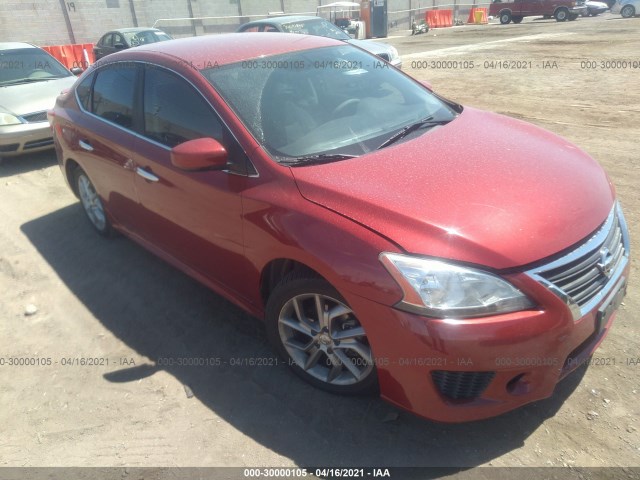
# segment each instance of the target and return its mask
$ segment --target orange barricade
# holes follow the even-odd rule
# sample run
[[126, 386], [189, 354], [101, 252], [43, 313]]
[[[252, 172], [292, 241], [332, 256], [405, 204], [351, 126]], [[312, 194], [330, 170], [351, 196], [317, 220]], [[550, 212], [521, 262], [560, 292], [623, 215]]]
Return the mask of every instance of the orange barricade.
[[469, 17], [467, 23], [470, 24], [488, 24], [487, 12], [487, 8], [475, 8], [475, 7], [470, 10]]
[[433, 10], [426, 12], [426, 21], [430, 28], [434, 28], [451, 27], [453, 24], [453, 10]]
[[[75, 44], [77, 45], [43, 46], [42, 48], [49, 53], [69, 69], [77, 67], [86, 70], [90, 64], [94, 63], [95, 61], [93, 49], [93, 44]], [[88, 61], [84, 54], [86, 50]]]

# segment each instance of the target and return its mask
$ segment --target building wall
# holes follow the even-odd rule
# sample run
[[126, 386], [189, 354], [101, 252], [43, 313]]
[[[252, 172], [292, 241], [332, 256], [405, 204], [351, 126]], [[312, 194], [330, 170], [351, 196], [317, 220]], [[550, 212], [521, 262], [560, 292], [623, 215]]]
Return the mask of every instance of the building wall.
[[[301, 13], [314, 13], [318, 5], [330, 3], [334, 0], [34, 0], [30, 1], [12, 0], [0, 0], [0, 41], [26, 41], [40, 45], [50, 45], [74, 43], [95, 43], [103, 33], [111, 29], [135, 26], [152, 26], [156, 20], [199, 17], [227, 17], [198, 20], [162, 20], [156, 25], [176, 37], [199, 35], [234, 31], [241, 23], [264, 16], [270, 12]], [[488, 3], [488, 0], [388, 0], [388, 22], [392, 31], [409, 29], [414, 18], [418, 21], [424, 17], [425, 10], [437, 7], [454, 9], [462, 20], [467, 20], [468, 8], [460, 4]]]

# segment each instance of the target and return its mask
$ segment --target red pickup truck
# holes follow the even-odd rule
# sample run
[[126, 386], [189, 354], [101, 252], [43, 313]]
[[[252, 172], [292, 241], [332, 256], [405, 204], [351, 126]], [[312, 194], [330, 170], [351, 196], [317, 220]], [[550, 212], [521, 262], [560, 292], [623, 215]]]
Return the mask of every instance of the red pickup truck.
[[490, 6], [489, 15], [500, 18], [500, 24], [507, 24], [511, 22], [520, 23], [525, 16], [536, 16], [553, 17], [558, 21], [575, 20], [586, 8], [583, 0], [514, 0], [508, 1], [494, 0]]

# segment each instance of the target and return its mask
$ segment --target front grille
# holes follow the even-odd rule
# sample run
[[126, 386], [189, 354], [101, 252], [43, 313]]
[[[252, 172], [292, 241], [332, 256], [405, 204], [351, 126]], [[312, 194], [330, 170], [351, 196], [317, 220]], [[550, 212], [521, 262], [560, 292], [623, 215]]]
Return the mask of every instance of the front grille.
[[43, 147], [51, 145], [53, 145], [53, 138], [48, 138], [44, 139], [27, 142], [24, 146], [23, 149], [25, 150]]
[[597, 301], [608, 290], [608, 286], [614, 283], [621, 268], [628, 260], [628, 235], [625, 222], [621, 211], [616, 205], [602, 227], [577, 249], [556, 261], [532, 271], [534, 278], [542, 279], [544, 283], [552, 285], [563, 294], [568, 302], [578, 306], [583, 314], [592, 307], [592, 303]]
[[23, 115], [22, 118], [29, 123], [32, 123], [47, 122], [47, 112], [45, 111], [41, 111], [43, 112], [39, 112], [26, 115]]
[[12, 152], [17, 151], [20, 145], [21, 144], [16, 143], [15, 144], [1, 145], [0, 146], [0, 152]]
[[435, 384], [442, 395], [453, 400], [467, 400], [474, 399], [480, 396], [488, 386], [495, 376], [495, 371], [475, 372], [445, 371], [439, 370], [431, 372], [432, 378]]

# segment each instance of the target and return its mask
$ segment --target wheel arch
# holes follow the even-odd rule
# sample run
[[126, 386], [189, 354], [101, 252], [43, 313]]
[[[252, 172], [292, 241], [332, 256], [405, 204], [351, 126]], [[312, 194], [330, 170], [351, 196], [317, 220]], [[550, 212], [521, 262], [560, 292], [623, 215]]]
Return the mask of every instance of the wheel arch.
[[293, 272], [298, 272], [307, 274], [311, 277], [316, 278], [320, 278], [331, 284], [331, 282], [315, 270], [304, 263], [290, 258], [279, 258], [269, 261], [263, 268], [260, 277], [260, 293], [264, 305], [266, 305], [268, 299], [275, 288], [286, 276]]
[[75, 196], [79, 199], [79, 193], [77, 190], [77, 186], [73, 180], [74, 176], [74, 172], [79, 168], [81, 168], [80, 166], [74, 159], [68, 158], [64, 163], [64, 173], [68, 184]]

